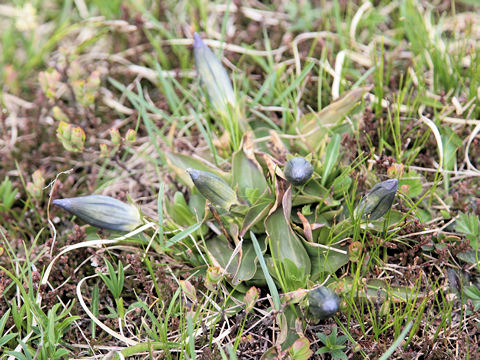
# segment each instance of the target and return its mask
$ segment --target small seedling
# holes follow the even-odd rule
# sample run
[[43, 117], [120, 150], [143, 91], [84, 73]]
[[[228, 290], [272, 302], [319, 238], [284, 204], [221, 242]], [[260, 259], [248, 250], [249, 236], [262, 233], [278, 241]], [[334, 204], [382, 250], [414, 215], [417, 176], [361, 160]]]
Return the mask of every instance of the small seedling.
[[320, 354], [329, 353], [333, 359], [348, 359], [344, 351], [346, 347], [344, 344], [348, 338], [344, 335], [337, 337], [337, 327], [335, 326], [332, 331], [328, 336], [324, 333], [317, 333], [317, 336], [321, 342], [325, 345], [316, 351], [316, 354]]
[[117, 310], [119, 317], [123, 319], [125, 312], [123, 304], [123, 298], [120, 296], [123, 290], [124, 282], [124, 270], [122, 262], [119, 259], [118, 266], [118, 275], [115, 271], [114, 267], [109, 261], [105, 259], [106, 264], [108, 269], [108, 276], [99, 272], [98, 274], [105, 283], [112, 294], [115, 300], [117, 306]]

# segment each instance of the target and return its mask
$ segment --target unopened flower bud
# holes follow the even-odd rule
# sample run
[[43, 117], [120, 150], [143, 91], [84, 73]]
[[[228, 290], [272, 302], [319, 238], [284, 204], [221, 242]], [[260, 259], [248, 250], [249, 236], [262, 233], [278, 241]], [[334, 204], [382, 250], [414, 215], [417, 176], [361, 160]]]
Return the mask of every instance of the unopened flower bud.
[[357, 262], [360, 260], [362, 253], [362, 251], [363, 247], [361, 242], [359, 241], [353, 241], [348, 247], [349, 260], [353, 262]]
[[237, 199], [235, 191], [222, 179], [213, 173], [190, 168], [186, 170], [195, 185], [201, 194], [207, 199], [223, 208], [228, 210], [233, 204], [237, 203]]
[[301, 157], [295, 157], [288, 161], [285, 167], [284, 173], [288, 181], [292, 184], [296, 186], [303, 185], [309, 180], [313, 173], [313, 168], [311, 164], [305, 158]]
[[340, 300], [337, 294], [332, 290], [328, 288], [322, 286], [317, 288], [310, 292], [309, 299], [309, 311], [316, 319], [323, 320], [327, 319], [335, 314], [339, 309], [340, 304]]
[[362, 218], [372, 220], [378, 219], [387, 213], [392, 206], [398, 187], [398, 179], [389, 179], [375, 185], [371, 190], [361, 201], [358, 209], [361, 212]]
[[136, 138], [136, 131], [133, 129], [128, 129], [125, 136], [125, 142], [129, 145], [133, 144], [135, 142]]
[[217, 266], [211, 266], [207, 268], [206, 276], [205, 285], [209, 290], [214, 291], [217, 285], [222, 279], [223, 278], [221, 269]]
[[68, 116], [62, 111], [60, 107], [56, 106], [55, 105], [52, 109], [52, 114], [55, 120], [60, 121], [67, 123], [69, 120]]
[[61, 121], [58, 126], [57, 131], [57, 137], [62, 143], [62, 144], [67, 151], [79, 152], [83, 150], [85, 141], [85, 133], [82, 128], [67, 123], [63, 121]]
[[310, 359], [313, 354], [313, 352], [310, 348], [310, 344], [309, 340], [305, 337], [300, 337], [299, 339], [295, 340], [295, 341], [288, 349], [288, 354], [291, 355], [287, 358], [298, 360], [306, 360]]
[[111, 128], [109, 131], [112, 144], [116, 146], [119, 146], [121, 143], [122, 138], [121, 137], [119, 130], [116, 128]]
[[197, 301], [196, 289], [195, 288], [192, 283], [188, 280], [180, 280], [180, 286], [183, 291], [189, 300], [193, 301], [193, 302]]
[[136, 228], [141, 222], [140, 213], [135, 207], [108, 196], [98, 195], [91, 195], [89, 196], [53, 200], [53, 204], [62, 208], [89, 224], [96, 227], [106, 229], [118, 231], [130, 231]]
[[211, 102], [216, 111], [226, 113], [228, 112], [228, 103], [235, 107], [236, 99], [231, 82], [225, 69], [217, 58], [196, 32], [194, 35], [194, 45], [193, 45], [196, 68], [200, 78], [207, 90]]
[[302, 301], [308, 293], [308, 289], [297, 289], [297, 290], [287, 293], [284, 294], [283, 299], [286, 304], [296, 304]]
[[246, 311], [247, 313], [251, 311], [259, 297], [259, 290], [254, 286], [252, 286], [246, 293], [244, 299], [244, 301], [246, 305]]
[[106, 158], [110, 156], [110, 152], [107, 145], [102, 143], [101, 145], [100, 143], [100, 156], [104, 158]]
[[33, 182], [28, 182], [27, 185], [27, 192], [34, 198], [39, 200], [42, 196], [43, 189], [45, 185], [45, 180], [41, 171], [37, 170], [32, 174], [32, 178]]

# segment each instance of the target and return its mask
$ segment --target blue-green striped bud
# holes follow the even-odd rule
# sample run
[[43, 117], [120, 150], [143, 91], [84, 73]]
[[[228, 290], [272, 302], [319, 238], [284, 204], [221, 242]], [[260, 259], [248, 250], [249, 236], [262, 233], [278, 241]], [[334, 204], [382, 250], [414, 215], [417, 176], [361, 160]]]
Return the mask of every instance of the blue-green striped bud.
[[137, 208], [108, 196], [98, 195], [92, 195], [88, 196], [53, 200], [53, 204], [58, 206], [76, 216], [88, 224], [100, 228], [118, 231], [130, 231], [136, 228], [141, 222], [140, 214]]
[[221, 63], [197, 33], [194, 33], [194, 43], [193, 45], [196, 68], [199, 76], [206, 88], [211, 102], [215, 110], [224, 113], [228, 113], [228, 103], [235, 107], [236, 99], [231, 82], [225, 69]]
[[340, 304], [340, 300], [337, 294], [332, 290], [325, 287], [321, 286], [310, 292], [309, 297], [309, 310], [315, 319], [322, 320], [327, 319], [335, 314], [339, 310]]
[[285, 167], [284, 173], [288, 181], [295, 186], [299, 186], [305, 184], [309, 180], [313, 173], [313, 168], [311, 164], [305, 158], [301, 157], [295, 157], [288, 161]]
[[232, 205], [238, 202], [236, 194], [234, 190], [222, 179], [213, 173], [190, 168], [186, 170], [197, 188], [202, 195], [213, 203], [228, 210]]
[[392, 206], [398, 187], [398, 179], [389, 179], [375, 185], [371, 190], [361, 201], [358, 208], [361, 213], [363, 219], [375, 220], [380, 218], [388, 212]]

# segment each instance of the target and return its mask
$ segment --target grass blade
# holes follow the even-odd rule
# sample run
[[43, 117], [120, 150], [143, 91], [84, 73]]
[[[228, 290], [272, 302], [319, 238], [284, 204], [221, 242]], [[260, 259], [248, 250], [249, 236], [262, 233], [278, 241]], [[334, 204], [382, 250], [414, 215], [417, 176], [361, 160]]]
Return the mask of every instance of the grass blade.
[[279, 294], [273, 279], [269, 273], [268, 269], [259, 244], [257, 239], [254, 233], [250, 231], [250, 234], [254, 248], [256, 254], [263, 272], [270, 292], [272, 296], [275, 310], [280, 310], [281, 307]]

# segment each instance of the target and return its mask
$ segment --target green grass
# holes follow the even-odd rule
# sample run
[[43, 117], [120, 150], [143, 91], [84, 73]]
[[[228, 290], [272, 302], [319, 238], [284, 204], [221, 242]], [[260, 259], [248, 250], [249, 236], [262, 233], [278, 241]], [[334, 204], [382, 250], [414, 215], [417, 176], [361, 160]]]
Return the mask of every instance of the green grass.
[[[475, 332], [480, 316], [480, 237], [479, 77], [480, 61], [478, 5], [473, 1], [423, 2], [415, 0], [379, 1], [372, 5], [338, 1], [310, 2], [279, 1], [250, 3], [240, 10], [231, 2], [205, 1], [156, 2], [147, 0], [111, 1], [48, 1], [12, 1], [0, 9], [0, 107], [0, 359], [108, 358], [227, 359], [271, 359], [280, 355], [300, 360], [317, 353], [318, 358], [397, 358], [420, 352], [434, 357], [474, 359], [480, 350]], [[144, 226], [127, 235], [100, 231], [49, 205], [52, 199], [86, 195], [100, 192], [137, 205], [143, 214]], [[235, 102], [220, 110], [196, 74], [192, 48], [193, 31], [199, 32], [226, 69], [235, 91]], [[239, 203], [227, 209], [206, 202], [185, 171], [188, 167], [209, 171], [224, 179], [239, 195]], [[392, 209], [379, 221], [363, 221], [356, 210], [361, 198], [378, 182], [397, 177], [400, 186]], [[308, 310], [308, 292], [321, 283], [337, 291], [341, 298], [341, 310], [333, 317], [316, 323]], [[282, 173], [285, 162], [294, 156], [305, 156], [314, 166], [314, 176], [307, 184], [289, 189]], [[245, 311], [254, 287], [260, 290], [260, 297]], [[135, 140], [125, 140], [128, 131], [135, 131]]]

